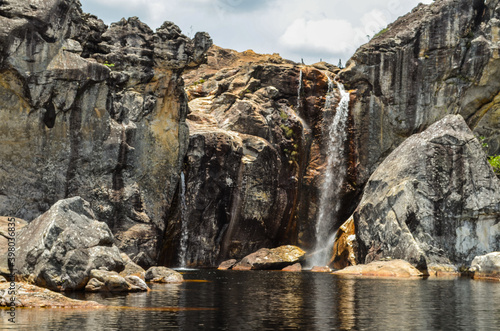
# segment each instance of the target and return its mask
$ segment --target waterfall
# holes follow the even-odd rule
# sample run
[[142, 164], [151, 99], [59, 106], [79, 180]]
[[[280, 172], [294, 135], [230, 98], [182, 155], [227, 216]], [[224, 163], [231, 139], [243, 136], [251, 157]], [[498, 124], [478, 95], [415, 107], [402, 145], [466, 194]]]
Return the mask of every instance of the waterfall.
[[[327, 266], [331, 254], [336, 233], [332, 233], [331, 225], [337, 215], [339, 207], [339, 195], [347, 169], [347, 165], [344, 159], [344, 146], [347, 136], [347, 123], [349, 111], [349, 104], [350, 96], [341, 83], [337, 82], [337, 85], [341, 98], [336, 110], [335, 114], [326, 136], [326, 167], [324, 175], [324, 179], [320, 191], [320, 197], [316, 225], [316, 243], [314, 251], [309, 262], [310, 266]], [[334, 84], [329, 77], [328, 91], [325, 103], [325, 111], [332, 105], [334, 94]]]
[[301, 99], [303, 79], [303, 72], [301, 69], [300, 71], [298, 84], [297, 97], [297, 109], [296, 111], [298, 114], [301, 107]]
[[185, 176], [184, 172], [181, 172], [180, 180], [181, 188], [181, 233], [180, 248], [180, 252], [179, 257], [180, 267], [187, 267], [187, 254], [188, 234], [187, 219], [186, 215], [187, 211], [186, 196], [186, 183]]

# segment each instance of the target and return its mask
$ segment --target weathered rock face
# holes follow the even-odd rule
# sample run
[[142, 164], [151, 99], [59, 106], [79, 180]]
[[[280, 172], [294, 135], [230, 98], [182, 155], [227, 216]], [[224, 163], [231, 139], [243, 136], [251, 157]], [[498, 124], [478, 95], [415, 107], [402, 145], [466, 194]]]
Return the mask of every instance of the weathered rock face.
[[124, 270], [124, 262], [121, 257], [119, 249], [114, 245], [114, 238], [109, 228], [105, 223], [97, 221], [88, 203], [79, 197], [59, 201], [48, 211], [27, 225], [18, 235], [16, 242], [17, 253], [16, 262], [16, 274], [33, 282], [37, 285], [59, 291], [83, 289], [89, 279], [89, 275], [91, 270], [103, 267], [109, 270], [120, 271]]
[[412, 136], [390, 154], [373, 174], [367, 184], [360, 204], [353, 215], [360, 263], [367, 263], [383, 258], [404, 259], [423, 271], [436, 265], [468, 266], [475, 256], [500, 249], [500, 183], [486, 159], [481, 145], [460, 115], [450, 115], [430, 126], [424, 133]]
[[297, 263], [303, 260], [305, 253], [303, 250], [295, 246], [287, 245], [271, 249], [263, 248], [245, 257], [232, 268], [234, 270], [267, 270], [265, 269], [279, 270], [283, 268]]
[[201, 63], [211, 42], [207, 34], [200, 33], [192, 40], [182, 35], [174, 24], [167, 22], [155, 32], [135, 18], [124, 20], [107, 27], [94, 16], [83, 14], [77, 0], [34, 1], [14, 0], [0, 3], [0, 108], [0, 163], [0, 215], [11, 215], [30, 220], [47, 210], [58, 200], [78, 195], [89, 201], [98, 219], [106, 222], [115, 234], [120, 248], [131, 256], [134, 261], [144, 266], [152, 264], [157, 258], [158, 242], [165, 228], [164, 222], [175, 193], [188, 142], [188, 130], [184, 121], [187, 109], [181, 74], [183, 68]]
[[500, 82], [499, 78], [500, 56], [498, 49], [500, 22], [500, 4], [498, 0], [479, 1], [461, 0], [441, 0], [428, 5], [420, 5], [410, 13], [389, 26], [386, 31], [361, 47], [349, 61], [346, 69], [339, 74], [340, 78], [349, 89], [356, 90], [356, 99], [352, 106], [355, 139], [357, 183], [362, 187], [376, 168], [390, 152], [412, 134], [420, 132], [448, 114], [461, 114], [476, 134], [486, 137], [490, 154], [500, 154], [498, 123]]
[[[178, 212], [170, 219], [162, 262], [169, 264], [178, 263], [179, 250], [174, 249], [184, 245], [188, 248], [184, 263], [191, 266], [214, 266], [228, 258], [240, 258], [260, 248], [298, 242], [302, 246], [311, 247], [314, 239], [315, 208], [325, 157], [320, 151], [329, 124], [323, 118], [331, 118], [335, 108], [324, 109], [328, 88], [328, 77], [333, 78], [338, 68], [321, 64], [313, 66], [300, 66], [282, 59], [277, 55], [258, 55], [251, 51], [240, 53], [215, 47], [209, 50], [207, 64], [185, 74], [190, 110], [187, 122], [190, 129], [190, 141], [184, 169], [185, 176], [184, 191], [179, 187]], [[332, 101], [337, 97], [332, 90]]]

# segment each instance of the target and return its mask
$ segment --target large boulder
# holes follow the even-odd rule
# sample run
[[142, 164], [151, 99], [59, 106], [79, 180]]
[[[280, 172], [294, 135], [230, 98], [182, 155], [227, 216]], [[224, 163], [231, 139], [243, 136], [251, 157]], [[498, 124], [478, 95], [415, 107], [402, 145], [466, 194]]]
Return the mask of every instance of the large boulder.
[[304, 251], [298, 247], [290, 245], [282, 246], [272, 249], [263, 248], [245, 257], [233, 267], [233, 270], [267, 270], [265, 269], [279, 270], [302, 261], [305, 255], [305, 251]]
[[17, 238], [17, 250], [16, 267], [18, 274], [40, 286], [59, 291], [75, 290], [82, 289], [88, 283], [90, 271], [94, 269], [105, 268], [111, 271], [123, 271], [124, 263], [109, 227], [104, 223], [96, 220], [88, 202], [79, 197], [75, 197], [59, 201], [45, 213], [28, 224], [19, 234]]
[[437, 268], [444, 266], [469, 266], [474, 256], [500, 250], [500, 183], [487, 161], [481, 145], [460, 115], [449, 115], [431, 126], [425, 131], [409, 138], [388, 156], [372, 175], [365, 188], [363, 197], [353, 216], [360, 263], [367, 263], [384, 258], [404, 259], [421, 270]]
[[473, 277], [476, 279], [500, 279], [500, 252], [493, 252], [488, 254], [480, 256], [475, 257], [472, 262], [469, 270], [473, 273]]

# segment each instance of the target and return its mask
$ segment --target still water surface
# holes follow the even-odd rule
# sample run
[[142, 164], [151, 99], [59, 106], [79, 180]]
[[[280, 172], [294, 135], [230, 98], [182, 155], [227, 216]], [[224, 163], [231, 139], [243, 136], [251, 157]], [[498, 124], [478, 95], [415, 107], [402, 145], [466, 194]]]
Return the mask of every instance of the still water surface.
[[113, 295], [91, 294], [73, 294], [73, 298], [83, 298], [96, 301], [112, 307], [108, 309], [84, 311], [61, 309], [17, 309], [17, 323], [15, 327], [8, 323], [4, 311], [0, 311], [1, 330], [75, 330], [80, 331], [111, 330], [167, 330], [171, 329], [192, 330], [500, 330], [500, 282], [473, 281], [466, 279], [440, 280], [402, 280], [341, 278], [328, 274], [306, 272], [290, 273], [271, 271], [239, 271], [192, 270], [184, 272], [185, 279], [191, 280], [179, 285], [165, 284], [152, 284], [152, 292]]

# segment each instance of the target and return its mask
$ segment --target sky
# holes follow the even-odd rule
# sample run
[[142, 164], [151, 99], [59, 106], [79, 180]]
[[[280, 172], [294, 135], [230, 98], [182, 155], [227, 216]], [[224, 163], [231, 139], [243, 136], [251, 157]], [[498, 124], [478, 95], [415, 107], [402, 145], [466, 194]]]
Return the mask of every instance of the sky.
[[409, 12], [420, 3], [430, 3], [434, 0], [124, 0], [80, 0], [84, 11], [96, 15], [108, 25], [121, 19], [135, 16], [155, 30], [165, 21], [172, 21], [180, 27], [185, 35], [192, 37], [198, 31], [208, 32], [217, 46], [242, 51], [250, 49], [256, 52], [269, 54], [278, 53], [284, 58], [299, 62], [303, 60], [308, 65], [322, 60], [337, 65], [340, 58], [344, 64], [352, 55], [358, 47], [365, 43], [374, 35], [399, 17]]

